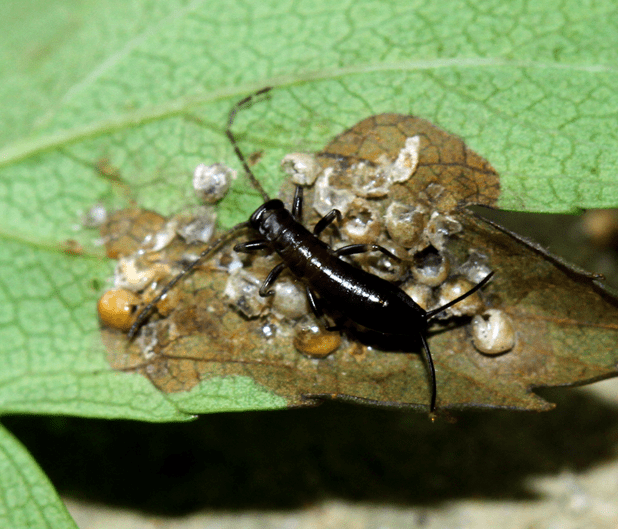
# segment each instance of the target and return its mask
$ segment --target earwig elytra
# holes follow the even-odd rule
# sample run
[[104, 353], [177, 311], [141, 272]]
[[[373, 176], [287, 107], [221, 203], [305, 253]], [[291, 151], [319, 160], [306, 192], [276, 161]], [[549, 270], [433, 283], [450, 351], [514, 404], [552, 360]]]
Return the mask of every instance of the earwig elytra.
[[141, 310], [128, 333], [129, 339], [133, 338], [153, 308], [181, 279], [218, 248], [232, 239], [242, 231], [252, 229], [259, 237], [234, 245], [235, 252], [248, 253], [265, 249], [276, 252], [282, 260], [270, 272], [259, 289], [260, 296], [265, 297], [275, 294], [271, 288], [283, 270], [289, 269], [296, 278], [304, 284], [309, 304], [314, 314], [330, 330], [337, 329], [327, 323], [322, 305], [324, 303], [354, 323], [377, 332], [392, 335], [412, 335], [420, 337], [431, 381], [430, 412], [435, 410], [437, 387], [435, 370], [430, 350], [426, 339], [429, 323], [433, 317], [463, 300], [484, 286], [492, 277], [493, 271], [486, 275], [483, 280], [455, 299], [432, 310], [425, 310], [401, 289], [388, 281], [361, 269], [340, 258], [344, 256], [377, 251], [392, 259], [402, 261], [389, 250], [377, 244], [351, 244], [335, 249], [321, 240], [320, 236], [328, 226], [343, 217], [337, 209], [333, 209], [323, 216], [310, 231], [302, 225], [303, 187], [296, 187], [291, 209], [287, 209], [281, 200], [270, 198], [254, 175], [231, 130], [236, 114], [255, 97], [268, 92], [271, 88], [265, 88], [238, 102], [230, 110], [225, 132], [252, 185], [262, 196], [264, 203], [255, 210], [248, 221], [236, 225], [202, 251], [198, 257], [171, 280], [149, 304]]

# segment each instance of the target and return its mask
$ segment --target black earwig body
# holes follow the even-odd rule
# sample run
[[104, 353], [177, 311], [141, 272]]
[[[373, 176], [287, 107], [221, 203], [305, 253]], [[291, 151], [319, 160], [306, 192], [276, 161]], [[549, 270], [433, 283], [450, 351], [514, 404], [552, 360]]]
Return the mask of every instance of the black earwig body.
[[329, 306], [341, 313], [352, 322], [380, 333], [398, 335], [414, 335], [420, 337], [431, 378], [432, 392], [429, 411], [434, 411], [437, 393], [435, 370], [426, 337], [429, 322], [434, 316], [461, 301], [483, 287], [493, 275], [493, 271], [463, 295], [442, 306], [427, 312], [400, 288], [341, 259], [341, 256], [373, 251], [379, 251], [395, 260], [401, 260], [384, 248], [375, 244], [353, 244], [335, 250], [319, 239], [319, 235], [335, 220], [341, 218], [340, 212], [334, 209], [321, 219], [310, 233], [302, 224], [302, 187], [297, 186], [291, 212], [277, 199], [270, 199], [251, 171], [230, 129], [237, 111], [255, 96], [267, 92], [271, 88], [266, 88], [236, 104], [230, 112], [226, 133], [252, 184], [262, 195], [265, 201], [251, 216], [249, 221], [237, 225], [204, 250], [199, 257], [172, 280], [151, 303], [142, 310], [128, 333], [129, 338], [133, 337], [155, 304], [185, 275], [207, 256], [241, 230], [251, 227], [261, 238], [237, 244], [234, 251], [247, 253], [263, 249], [275, 251], [283, 261], [273, 268], [261, 286], [259, 293], [263, 297], [275, 294], [270, 288], [284, 269], [288, 268], [296, 278], [304, 283], [310, 305], [316, 316], [325, 321], [319, 300], [326, 300]]
[[[312, 307], [317, 306], [319, 302], [316, 298], [327, 300], [329, 305], [357, 324], [385, 334], [406, 334], [411, 321], [421, 319], [425, 311], [398, 287], [343, 260], [339, 256], [364, 251], [379, 250], [396, 259], [391, 253], [376, 245], [351, 245], [335, 250], [319, 239], [315, 233], [311, 233], [300, 223], [301, 219], [288, 211], [280, 200], [272, 200], [259, 207], [251, 217], [250, 224], [262, 237], [268, 248], [278, 253], [286, 267], [305, 284]], [[260, 290], [260, 294], [264, 296], [273, 292], [266, 290], [275, 279], [269, 276]], [[235, 246], [235, 251], [247, 251], [246, 243]], [[302, 188], [298, 187], [296, 198], [300, 196]]]
[[367, 328], [384, 334], [405, 335], [416, 335], [420, 337], [431, 377], [432, 387], [430, 411], [434, 412], [437, 393], [435, 370], [426, 337], [429, 320], [434, 316], [461, 301], [485, 285], [492, 276], [493, 272], [460, 297], [434, 310], [426, 311], [402, 290], [393, 284], [344, 261], [339, 257], [370, 251], [379, 251], [392, 258], [400, 259], [382, 247], [374, 244], [355, 244], [334, 249], [319, 239], [319, 234], [334, 220], [341, 217], [339, 210], [333, 210], [319, 221], [311, 233], [301, 224], [302, 198], [302, 188], [297, 185], [292, 211], [287, 210], [280, 200], [269, 200], [255, 211], [249, 221], [250, 225], [263, 238], [235, 245], [235, 250], [241, 252], [269, 249], [276, 252], [283, 260], [270, 273], [262, 285], [259, 292], [262, 297], [274, 294], [269, 288], [286, 267], [305, 284], [310, 306], [317, 317], [323, 319], [323, 314], [319, 304], [321, 299], [327, 300], [329, 307], [345, 315], [348, 320]]

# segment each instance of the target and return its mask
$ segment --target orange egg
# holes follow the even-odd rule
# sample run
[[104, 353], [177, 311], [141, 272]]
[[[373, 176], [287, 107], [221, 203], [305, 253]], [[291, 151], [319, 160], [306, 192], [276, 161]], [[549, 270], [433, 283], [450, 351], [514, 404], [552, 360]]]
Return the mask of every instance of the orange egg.
[[307, 356], [314, 358], [323, 358], [327, 356], [337, 349], [341, 343], [341, 337], [339, 333], [327, 331], [317, 326], [313, 326], [309, 328], [303, 328], [297, 331], [293, 340], [295, 346], [298, 351]]
[[124, 289], [113, 289], [104, 293], [100, 299], [97, 307], [99, 316], [102, 323], [109, 327], [123, 331], [128, 331], [133, 323], [135, 314], [135, 308], [139, 303], [139, 297], [132, 292]]

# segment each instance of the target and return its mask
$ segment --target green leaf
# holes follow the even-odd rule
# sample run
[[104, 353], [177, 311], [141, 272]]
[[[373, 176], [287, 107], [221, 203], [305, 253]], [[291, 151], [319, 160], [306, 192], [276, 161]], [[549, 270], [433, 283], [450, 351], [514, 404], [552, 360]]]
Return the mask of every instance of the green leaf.
[[0, 486], [0, 527], [27, 527], [31, 529], [46, 528], [77, 528], [72, 519], [45, 475], [21, 444], [4, 428], [0, 426]]

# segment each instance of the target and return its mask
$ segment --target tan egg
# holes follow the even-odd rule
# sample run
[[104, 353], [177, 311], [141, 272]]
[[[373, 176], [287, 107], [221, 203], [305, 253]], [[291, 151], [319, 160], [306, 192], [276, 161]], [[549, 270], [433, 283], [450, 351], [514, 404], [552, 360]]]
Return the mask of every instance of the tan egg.
[[103, 324], [109, 327], [123, 331], [128, 331], [131, 327], [135, 318], [135, 309], [139, 302], [139, 297], [132, 292], [124, 289], [113, 289], [104, 293], [99, 300], [97, 307], [100, 319]]
[[339, 333], [325, 330], [315, 325], [310, 327], [304, 327], [298, 330], [295, 335], [293, 341], [294, 345], [298, 351], [307, 356], [314, 358], [324, 358], [336, 350], [341, 345], [341, 337]]

